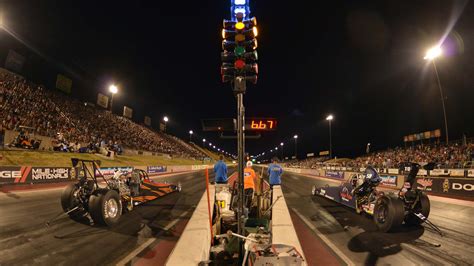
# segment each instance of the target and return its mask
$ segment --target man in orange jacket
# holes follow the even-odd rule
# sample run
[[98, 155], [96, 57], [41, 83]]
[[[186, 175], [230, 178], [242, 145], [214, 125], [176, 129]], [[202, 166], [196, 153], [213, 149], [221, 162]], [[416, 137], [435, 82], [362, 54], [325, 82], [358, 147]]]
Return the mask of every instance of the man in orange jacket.
[[255, 181], [257, 177], [255, 172], [252, 168], [252, 162], [248, 161], [244, 170], [244, 185], [245, 201], [245, 205], [250, 209], [253, 197], [253, 194], [255, 190]]

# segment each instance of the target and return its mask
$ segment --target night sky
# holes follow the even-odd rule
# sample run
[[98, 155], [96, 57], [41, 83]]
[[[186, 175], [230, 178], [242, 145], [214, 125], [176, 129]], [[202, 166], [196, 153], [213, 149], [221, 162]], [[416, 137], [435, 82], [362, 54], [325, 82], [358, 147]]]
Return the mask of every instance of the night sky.
[[[376, 149], [403, 145], [402, 136], [444, 127], [440, 96], [432, 66], [423, 59], [426, 49], [443, 39], [444, 56], [436, 61], [440, 77], [447, 100], [450, 139], [460, 139], [463, 133], [474, 138], [474, 6], [466, 1], [432, 0], [428, 1], [310, 1], [252, 0], [252, 13], [259, 21], [259, 84], [249, 87], [245, 99], [247, 117], [274, 117], [279, 119], [279, 128], [276, 132], [264, 133], [261, 139], [247, 141], [247, 150], [252, 154], [268, 151], [282, 141], [286, 142], [285, 156], [293, 153], [292, 135], [299, 134], [298, 147], [300, 158], [309, 153], [328, 149], [328, 124], [325, 118], [331, 112], [335, 117], [332, 125], [334, 152], [338, 157], [363, 154], [368, 141]], [[2, 55], [11, 47], [28, 58], [23, 75], [37, 82], [53, 86], [57, 72], [73, 78], [73, 96], [86, 101], [95, 102], [97, 92], [105, 92], [109, 83], [118, 83], [120, 91], [114, 99], [114, 113], [120, 113], [124, 105], [133, 107], [135, 121], [142, 122], [144, 114], [151, 116], [155, 129], [164, 114], [170, 117], [169, 132], [186, 139], [191, 128], [199, 135], [199, 144], [203, 136], [230, 152], [235, 152], [235, 141], [219, 139], [216, 133], [204, 133], [200, 130], [202, 118], [234, 117], [236, 106], [230, 85], [220, 83], [221, 19], [230, 17], [230, 0], [206, 1], [62, 1], [1, 0], [0, 7], [4, 23], [28, 45], [20, 45], [4, 32], [0, 33]]]

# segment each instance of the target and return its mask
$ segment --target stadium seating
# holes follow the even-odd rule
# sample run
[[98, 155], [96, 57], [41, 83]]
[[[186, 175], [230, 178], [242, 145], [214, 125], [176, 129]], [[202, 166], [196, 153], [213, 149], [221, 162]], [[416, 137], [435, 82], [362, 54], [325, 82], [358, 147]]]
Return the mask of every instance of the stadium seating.
[[79, 144], [83, 147], [87, 147], [91, 150], [98, 149], [105, 147], [110, 148], [115, 147], [161, 153], [182, 157], [199, 159], [200, 160], [207, 155], [177, 138], [140, 125], [128, 119], [105, 110], [84, 104], [78, 100], [57, 92], [29, 82], [23, 78], [4, 69], [0, 69], [0, 128], [7, 130], [19, 130], [20, 126], [25, 126], [33, 128], [35, 134], [55, 138], [61, 134], [61, 141], [65, 140], [69, 143]]

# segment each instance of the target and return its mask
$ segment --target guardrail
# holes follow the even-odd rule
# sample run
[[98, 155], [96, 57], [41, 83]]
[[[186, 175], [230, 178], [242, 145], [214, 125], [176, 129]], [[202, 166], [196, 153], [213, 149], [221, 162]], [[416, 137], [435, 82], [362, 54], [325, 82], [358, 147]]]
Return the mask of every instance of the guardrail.
[[[76, 179], [78, 171], [78, 169], [71, 167], [47, 167], [25, 166], [0, 166], [0, 185], [32, 184], [57, 183], [71, 181]], [[112, 176], [116, 168], [125, 172], [131, 171], [134, 169], [141, 169], [145, 171], [151, 176], [155, 175], [179, 172], [201, 170], [212, 167], [212, 165], [177, 165], [173, 166], [148, 166], [106, 167], [100, 168], [101, 172], [106, 176]]]

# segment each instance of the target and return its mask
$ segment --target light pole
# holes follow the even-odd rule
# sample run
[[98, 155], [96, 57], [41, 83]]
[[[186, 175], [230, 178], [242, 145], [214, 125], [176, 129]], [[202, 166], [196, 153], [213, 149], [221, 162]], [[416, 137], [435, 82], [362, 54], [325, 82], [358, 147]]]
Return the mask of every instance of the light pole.
[[442, 51], [440, 46], [434, 46], [428, 50], [424, 58], [426, 60], [431, 61], [436, 75], [438, 87], [439, 88], [442, 105], [443, 112], [444, 118], [445, 131], [446, 139], [446, 144], [450, 143], [449, 142], [448, 124], [446, 111], [445, 106], [445, 100], [442, 87], [437, 69], [435, 62], [435, 59], [441, 55], [442, 55]]
[[164, 132], [166, 132], [167, 128], [167, 123], [169, 120], [170, 119], [166, 116], [163, 117], [164, 125]]
[[297, 143], [298, 135], [295, 134], [293, 137], [295, 142], [295, 156], [294, 154], [296, 160], [297, 158]]
[[333, 115], [328, 115], [326, 119], [329, 123], [329, 150], [330, 160], [332, 157], [332, 137], [331, 126], [331, 122], [334, 118]]
[[192, 140], [193, 130], [189, 130], [189, 134], [190, 140], [189, 139], [190, 143]]
[[114, 96], [118, 91], [118, 89], [116, 85], [112, 84], [109, 87], [109, 92], [111, 93], [110, 106], [110, 111], [113, 112], [112, 106], [113, 108], [113, 102]]
[[281, 156], [282, 162], [284, 160], [284, 156], [283, 149], [284, 143], [282, 142], [280, 143], [281, 151]]

